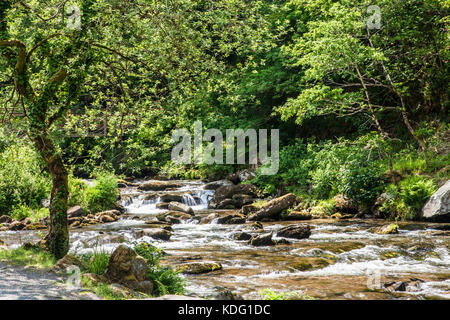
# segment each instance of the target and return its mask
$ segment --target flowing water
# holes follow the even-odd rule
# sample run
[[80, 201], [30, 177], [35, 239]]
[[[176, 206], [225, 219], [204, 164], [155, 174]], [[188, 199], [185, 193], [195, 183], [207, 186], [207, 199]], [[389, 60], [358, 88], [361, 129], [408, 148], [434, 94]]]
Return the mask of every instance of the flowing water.
[[[165, 211], [156, 207], [160, 199], [144, 200], [145, 193], [133, 188], [122, 189], [122, 202], [128, 211], [120, 221], [80, 229], [71, 229], [71, 253], [82, 253], [91, 251], [96, 247], [111, 251], [121, 243], [145, 241], [151, 242], [167, 252], [168, 256], [163, 259], [163, 264], [172, 265], [195, 261], [213, 261], [222, 263], [224, 269], [200, 275], [186, 275], [187, 289], [189, 294], [211, 297], [221, 288], [225, 287], [247, 299], [261, 299], [260, 291], [267, 288], [277, 292], [296, 292], [321, 299], [450, 299], [450, 232], [443, 230], [442, 224], [401, 222], [399, 234], [392, 235], [380, 235], [370, 232], [373, 228], [387, 223], [379, 220], [321, 220], [301, 221], [311, 226], [312, 232], [309, 239], [298, 240], [288, 239], [292, 243], [267, 247], [252, 247], [245, 241], [232, 240], [233, 233], [250, 229], [250, 224], [234, 225], [220, 225], [214, 220], [210, 223], [200, 225], [199, 220], [214, 212], [220, 214], [230, 213], [230, 210], [216, 210], [206, 209], [214, 191], [203, 190], [203, 183], [196, 181], [182, 181], [183, 187], [174, 191], [183, 193], [183, 202], [194, 209], [195, 215], [193, 219], [172, 225], [173, 233], [170, 241], [157, 241], [145, 236], [139, 239], [138, 230], [150, 227], [144, 222]], [[38, 239], [37, 231], [1, 232], [0, 237], [8, 244], [13, 246], [25, 241]], [[383, 283], [413, 280], [414, 284], [402, 292], [385, 290]], [[274, 231], [293, 222], [264, 223], [264, 232]]]

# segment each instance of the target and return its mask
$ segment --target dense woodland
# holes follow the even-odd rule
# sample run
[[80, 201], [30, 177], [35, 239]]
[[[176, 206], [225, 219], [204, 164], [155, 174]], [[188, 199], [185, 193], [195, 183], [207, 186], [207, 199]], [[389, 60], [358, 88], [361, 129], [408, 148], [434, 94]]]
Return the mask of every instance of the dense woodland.
[[[363, 210], [369, 210], [379, 195], [385, 193], [391, 195], [381, 210], [388, 219], [414, 219], [425, 202], [450, 176], [449, 90], [449, 2], [445, 0], [292, 0], [288, 1], [250, 0], [84, 0], [74, 1], [2, 0], [0, 5], [0, 213], [19, 219], [30, 217], [37, 219], [50, 214], [52, 226], [46, 243], [56, 256], [63, 256], [68, 249], [66, 208], [79, 203], [92, 212], [108, 208], [116, 199], [117, 178], [129, 179], [158, 177], [217, 180], [250, 165], [176, 165], [170, 160], [173, 129], [186, 128], [192, 132], [195, 120], [201, 120], [204, 128], [217, 128], [224, 131], [231, 128], [280, 129], [280, 169], [277, 175], [263, 176], [258, 167], [253, 182], [268, 197], [292, 192], [326, 211], [333, 205], [333, 197], [341, 193], [357, 202]], [[70, 4], [79, 4], [82, 13], [80, 28], [68, 28]], [[82, 188], [79, 178], [98, 178], [101, 182], [94, 188]], [[373, 11], [367, 9], [374, 5], [381, 8], [378, 28], [369, 27], [368, 22], [376, 23]], [[50, 210], [41, 203], [52, 196]]]

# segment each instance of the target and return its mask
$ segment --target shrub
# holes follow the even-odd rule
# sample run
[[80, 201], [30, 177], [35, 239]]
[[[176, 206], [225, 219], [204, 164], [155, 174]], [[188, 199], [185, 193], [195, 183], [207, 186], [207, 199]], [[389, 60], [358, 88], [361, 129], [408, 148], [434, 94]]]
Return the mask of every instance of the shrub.
[[32, 209], [25, 205], [20, 205], [13, 208], [11, 213], [10, 214], [11, 218], [15, 219], [16, 220], [22, 220], [31, 216], [32, 214]]
[[41, 171], [44, 166], [41, 161], [40, 156], [26, 143], [19, 142], [8, 147], [4, 147], [2, 152], [0, 152], [0, 212], [3, 214], [11, 214], [15, 210], [16, 216], [26, 216], [30, 214], [26, 212], [25, 206], [34, 209], [39, 209], [42, 205], [42, 201], [49, 198], [51, 185], [49, 176]]
[[346, 196], [364, 205], [371, 205], [380, 193], [382, 185], [381, 175], [378, 168], [357, 161], [353, 161], [346, 165], [340, 173], [338, 183], [340, 192], [341, 192]]
[[118, 190], [117, 179], [114, 174], [105, 172], [101, 172], [96, 175], [96, 185], [91, 187], [87, 187], [86, 192], [86, 197], [88, 208], [91, 213], [95, 213], [107, 210], [114, 208], [118, 197]]
[[17, 220], [21, 220], [26, 218], [30, 218], [31, 222], [36, 222], [43, 218], [49, 216], [49, 209], [47, 208], [42, 208], [38, 210], [34, 210], [25, 205], [21, 205], [14, 207], [10, 215], [13, 219]]
[[69, 191], [68, 204], [69, 208], [74, 206], [79, 205], [86, 211], [88, 210], [87, 191], [86, 191], [88, 186], [87, 185], [83, 180], [79, 179], [76, 178], [71, 175], [70, 177], [69, 175], [69, 181], [68, 183], [69, 187]]
[[397, 186], [390, 184], [386, 190], [388, 197], [379, 210], [387, 215], [388, 215], [393, 219], [415, 219], [423, 206], [430, 197], [436, 190], [436, 188], [432, 180], [424, 177], [417, 176], [413, 176], [403, 180]]

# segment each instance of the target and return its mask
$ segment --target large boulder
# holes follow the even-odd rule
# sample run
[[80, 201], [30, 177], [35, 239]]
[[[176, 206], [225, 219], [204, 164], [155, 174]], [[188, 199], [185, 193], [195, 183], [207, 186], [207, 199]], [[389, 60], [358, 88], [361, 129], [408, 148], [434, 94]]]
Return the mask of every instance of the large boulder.
[[312, 216], [310, 212], [304, 209], [300, 211], [294, 211], [296, 210], [290, 211], [285, 217], [284, 215], [284, 220], [311, 220], [312, 218]]
[[9, 216], [5, 215], [1, 215], [3, 216], [0, 216], [0, 224], [6, 223], [10, 223], [14, 220]]
[[169, 210], [178, 211], [193, 215], [194, 213], [193, 209], [190, 207], [182, 203], [178, 202], [170, 202], [168, 206], [168, 208]]
[[433, 194], [423, 208], [420, 216], [424, 219], [439, 222], [446, 222], [450, 221], [450, 180], [449, 180]]
[[254, 198], [252, 196], [245, 194], [236, 194], [232, 196], [232, 199], [234, 203], [235, 207], [240, 208], [244, 205], [246, 205], [250, 204], [254, 202]]
[[160, 201], [165, 202], [182, 202], [183, 200], [183, 195], [187, 193], [180, 193], [170, 192], [168, 193], [163, 193], [159, 195]]
[[249, 240], [248, 244], [252, 245], [253, 246], [271, 246], [276, 244], [276, 243], [272, 238], [272, 233], [267, 233], [269, 234], [266, 234], [254, 236]]
[[288, 238], [301, 239], [309, 238], [311, 234], [311, 230], [309, 225], [305, 224], [294, 224], [296, 225], [292, 225], [282, 228], [277, 231], [277, 236], [280, 237]]
[[234, 209], [236, 208], [235, 203], [233, 199], [226, 199], [217, 204], [215, 208], [218, 209]]
[[124, 285], [129, 288], [146, 293], [151, 294], [153, 286], [151, 282], [148, 279], [148, 266], [146, 260], [142, 257], [137, 255], [133, 249], [124, 245], [120, 245], [112, 254], [106, 271], [104, 275], [110, 283], [119, 283]]
[[229, 215], [228, 215], [218, 218], [217, 221], [218, 224], [242, 224], [246, 221], [244, 216], [237, 214], [231, 214]]
[[148, 236], [156, 240], [161, 240], [166, 241], [170, 240], [171, 234], [173, 233], [168, 230], [161, 228], [152, 228], [148, 229], [145, 229], [138, 231], [137, 236], [139, 237]]
[[84, 267], [83, 263], [79, 258], [74, 255], [70, 254], [67, 254], [67, 255], [57, 261], [57, 263], [53, 266], [52, 271], [57, 272], [62, 272], [66, 271], [67, 268], [71, 266], [76, 266], [80, 268]]
[[138, 189], [144, 191], [160, 191], [173, 188], [177, 188], [182, 187], [182, 184], [176, 182], [168, 181], [162, 181], [152, 180], [154, 181], [149, 181], [145, 182], [140, 185], [139, 185]]
[[358, 208], [357, 204], [353, 200], [346, 197], [342, 194], [337, 194], [333, 199], [335, 203], [334, 211], [339, 212], [351, 214], [357, 214], [358, 212]]
[[71, 207], [71, 208], [67, 210], [67, 216], [70, 218], [76, 217], [80, 217], [84, 215], [84, 211], [82, 207], [78, 205], [77, 206]]
[[203, 188], [205, 190], [215, 190], [219, 188], [220, 187], [224, 186], [228, 186], [233, 185], [233, 182], [230, 181], [225, 179], [226, 180], [220, 180], [211, 182], [206, 184]]
[[256, 178], [256, 173], [253, 171], [249, 169], [245, 169], [234, 173], [233, 173], [227, 176], [227, 179], [231, 181], [236, 184], [246, 181], [252, 180], [255, 176]]
[[296, 200], [296, 196], [291, 193], [285, 195], [278, 198], [272, 200], [263, 205], [259, 210], [253, 213], [248, 216], [248, 220], [253, 221], [259, 221], [266, 218], [277, 218], [281, 212], [282, 212], [295, 204]]
[[222, 201], [226, 199], [232, 199], [233, 195], [242, 194], [246, 195], [255, 196], [257, 195], [257, 191], [256, 187], [250, 184], [240, 184], [238, 185], [231, 185], [219, 187], [216, 191], [214, 195], [213, 201], [216, 203], [220, 203]]

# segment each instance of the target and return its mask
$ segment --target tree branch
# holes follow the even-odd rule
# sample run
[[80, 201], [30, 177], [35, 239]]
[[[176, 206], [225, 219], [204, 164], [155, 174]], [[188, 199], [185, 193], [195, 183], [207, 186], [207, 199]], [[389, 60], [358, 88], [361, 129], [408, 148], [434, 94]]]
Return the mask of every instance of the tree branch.
[[60, 33], [56, 33], [49, 36], [35, 44], [32, 49], [28, 52], [27, 59], [28, 62], [30, 58], [34, 51], [40, 46], [47, 41], [55, 37], [57, 37], [61, 35]]

